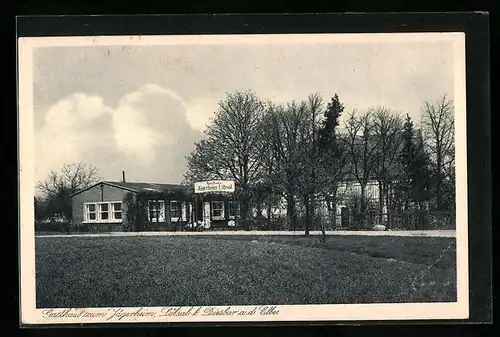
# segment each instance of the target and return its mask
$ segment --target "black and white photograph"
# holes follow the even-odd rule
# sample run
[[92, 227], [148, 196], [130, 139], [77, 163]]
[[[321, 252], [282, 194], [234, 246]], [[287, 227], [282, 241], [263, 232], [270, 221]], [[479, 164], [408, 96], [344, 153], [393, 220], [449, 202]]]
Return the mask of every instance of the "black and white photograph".
[[465, 34], [443, 33], [109, 36], [35, 37], [19, 38], [19, 131], [22, 321], [33, 324], [162, 322], [447, 319], [468, 318], [467, 193], [465, 85]]

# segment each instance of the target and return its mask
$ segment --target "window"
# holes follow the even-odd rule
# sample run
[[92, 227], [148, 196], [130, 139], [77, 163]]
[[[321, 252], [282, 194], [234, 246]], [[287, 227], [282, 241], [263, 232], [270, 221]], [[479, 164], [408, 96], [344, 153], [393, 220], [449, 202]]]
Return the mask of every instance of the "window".
[[106, 202], [84, 203], [84, 222], [101, 223], [118, 222], [122, 222], [122, 201], [118, 202]]
[[85, 213], [84, 220], [87, 221], [96, 221], [97, 219], [96, 205], [95, 203], [93, 204], [86, 204], [85, 207]]
[[234, 219], [238, 217], [239, 215], [239, 203], [236, 201], [229, 201], [229, 208], [228, 213], [229, 219]]
[[112, 207], [113, 217], [116, 220], [121, 220], [122, 218], [122, 206], [121, 202], [116, 202], [111, 204]]
[[180, 217], [181, 211], [181, 206], [179, 201], [170, 201], [170, 216], [172, 221], [178, 221]]
[[212, 201], [212, 208], [211, 206], [212, 218], [214, 220], [220, 220], [224, 219], [224, 202], [222, 201]]
[[107, 204], [99, 204], [100, 219], [103, 220], [109, 220], [109, 204], [105, 203]]
[[163, 200], [149, 200], [148, 203], [148, 217], [150, 222], [165, 222], [165, 205]]

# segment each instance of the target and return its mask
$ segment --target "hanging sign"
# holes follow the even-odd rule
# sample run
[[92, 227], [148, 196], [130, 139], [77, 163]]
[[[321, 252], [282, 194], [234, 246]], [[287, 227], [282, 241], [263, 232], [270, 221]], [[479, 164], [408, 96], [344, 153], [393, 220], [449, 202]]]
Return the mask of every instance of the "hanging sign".
[[194, 187], [195, 193], [209, 193], [230, 192], [235, 192], [235, 182], [231, 180], [213, 180], [211, 181], [207, 181], [195, 182]]

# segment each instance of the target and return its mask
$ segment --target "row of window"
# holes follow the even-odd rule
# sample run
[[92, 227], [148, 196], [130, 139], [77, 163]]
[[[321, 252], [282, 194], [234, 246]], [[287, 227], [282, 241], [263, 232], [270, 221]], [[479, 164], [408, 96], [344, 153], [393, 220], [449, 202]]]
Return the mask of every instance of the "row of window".
[[[116, 202], [102, 202], [88, 203], [84, 204], [84, 222], [122, 222], [122, 201]], [[151, 222], [165, 222], [165, 202], [162, 200], [150, 200], [148, 203], [148, 220]], [[205, 213], [205, 217], [210, 215], [213, 220], [225, 220], [225, 205], [223, 201], [211, 201], [210, 214]], [[170, 220], [174, 222], [179, 221], [181, 218], [186, 220], [186, 210], [179, 201], [170, 201]], [[228, 219], [235, 219], [239, 212], [239, 206], [237, 202], [233, 201], [229, 201], [228, 206]], [[190, 212], [192, 212], [192, 207], [190, 204]]]
[[86, 203], [84, 206], [84, 222], [122, 222], [122, 202], [97, 202], [95, 203]]
[[[161, 200], [150, 200], [148, 203], [148, 216], [150, 222], [165, 222], [165, 203]], [[210, 210], [211, 214], [205, 211], [205, 216], [210, 216], [214, 220], [225, 220], [225, 205], [223, 201], [211, 201]], [[170, 211], [171, 221], [177, 221], [181, 218], [185, 220], [186, 218], [186, 210], [182, 207], [180, 202], [176, 201], [170, 201]], [[235, 219], [239, 211], [238, 203], [234, 201], [229, 201], [228, 206], [228, 215], [229, 219]], [[192, 211], [192, 207], [190, 204], [190, 214]]]
[[[165, 222], [165, 202], [162, 200], [149, 200], [148, 203], [148, 220], [151, 222]], [[182, 214], [185, 219], [185, 209], [182, 209], [180, 202], [176, 201], [170, 201], [170, 220], [174, 222], [178, 221]]]
[[[210, 209], [211, 213], [211, 218], [214, 220], [224, 220], [225, 218], [225, 203], [222, 201], [213, 201], [212, 200]], [[239, 204], [235, 201], [229, 201], [228, 204], [228, 218], [230, 219], [234, 219], [238, 216], [239, 210]], [[206, 214], [207, 217], [210, 214]]]

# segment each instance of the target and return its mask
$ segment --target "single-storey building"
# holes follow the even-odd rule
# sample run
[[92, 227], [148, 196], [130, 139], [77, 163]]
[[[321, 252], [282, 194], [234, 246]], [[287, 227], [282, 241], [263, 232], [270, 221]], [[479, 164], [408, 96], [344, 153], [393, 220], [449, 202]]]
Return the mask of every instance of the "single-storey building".
[[189, 187], [181, 185], [139, 182], [127, 182], [102, 181], [71, 194], [72, 200], [72, 227], [78, 231], [163, 231], [186, 230], [220, 228], [233, 228], [237, 225], [239, 207], [232, 193], [212, 193], [205, 195], [195, 194]]

